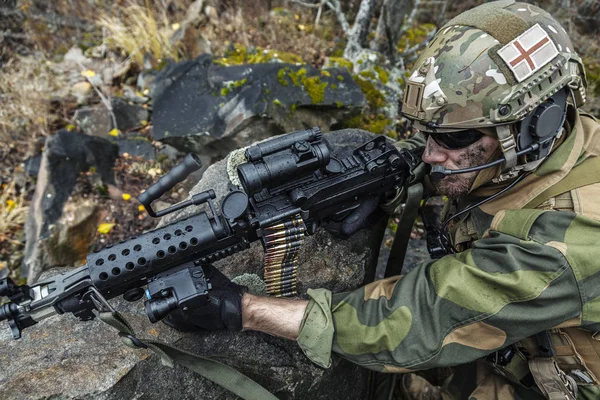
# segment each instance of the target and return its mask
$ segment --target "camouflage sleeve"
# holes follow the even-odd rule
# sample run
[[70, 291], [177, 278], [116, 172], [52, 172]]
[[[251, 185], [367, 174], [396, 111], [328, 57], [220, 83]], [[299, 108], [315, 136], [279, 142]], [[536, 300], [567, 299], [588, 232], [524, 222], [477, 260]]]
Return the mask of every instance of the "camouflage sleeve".
[[596, 328], [600, 320], [600, 266], [595, 260], [600, 259], [600, 249], [594, 241], [600, 232], [600, 222], [566, 212], [530, 210], [513, 210], [499, 213], [487, 233], [470, 250], [423, 264], [403, 277], [397, 276], [370, 284], [355, 291], [331, 295], [329, 315], [333, 329], [330, 350], [365, 367], [388, 372], [400, 372], [466, 363], [482, 357], [511, 343], [558, 325]]
[[425, 147], [427, 139], [425, 137], [422, 132], [417, 132], [417, 133], [406, 139], [401, 140], [396, 142], [395, 146], [400, 149], [404, 148], [409, 150], [420, 147]]

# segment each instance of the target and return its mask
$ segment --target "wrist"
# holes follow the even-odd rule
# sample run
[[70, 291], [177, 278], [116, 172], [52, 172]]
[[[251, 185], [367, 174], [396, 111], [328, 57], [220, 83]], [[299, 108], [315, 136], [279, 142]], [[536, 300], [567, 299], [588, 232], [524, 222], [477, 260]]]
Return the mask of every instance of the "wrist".
[[308, 301], [256, 296], [246, 293], [242, 298], [242, 330], [254, 330], [293, 340], [297, 338], [300, 327]]
[[253, 316], [254, 312], [253, 306], [256, 296], [248, 293], [245, 293], [242, 298], [242, 330], [254, 330], [254, 320]]

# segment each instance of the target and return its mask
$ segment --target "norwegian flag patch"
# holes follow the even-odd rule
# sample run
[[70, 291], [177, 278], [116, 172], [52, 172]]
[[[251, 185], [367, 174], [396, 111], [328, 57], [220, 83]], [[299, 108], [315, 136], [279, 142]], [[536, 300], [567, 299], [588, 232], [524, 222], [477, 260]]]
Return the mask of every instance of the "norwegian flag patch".
[[518, 82], [521, 82], [533, 74], [556, 57], [559, 53], [554, 43], [545, 30], [537, 23], [515, 39], [503, 47], [498, 51], [498, 55], [505, 61], [508, 67], [513, 73]]

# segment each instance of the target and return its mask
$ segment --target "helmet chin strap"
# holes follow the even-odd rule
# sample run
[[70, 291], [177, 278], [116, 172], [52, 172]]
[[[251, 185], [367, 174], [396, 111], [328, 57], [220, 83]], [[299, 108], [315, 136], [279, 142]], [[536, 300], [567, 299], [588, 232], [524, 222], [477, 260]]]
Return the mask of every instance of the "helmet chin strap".
[[512, 132], [509, 125], [500, 125], [496, 127], [496, 132], [505, 161], [504, 167], [503, 171], [508, 171], [517, 165], [516, 141]]

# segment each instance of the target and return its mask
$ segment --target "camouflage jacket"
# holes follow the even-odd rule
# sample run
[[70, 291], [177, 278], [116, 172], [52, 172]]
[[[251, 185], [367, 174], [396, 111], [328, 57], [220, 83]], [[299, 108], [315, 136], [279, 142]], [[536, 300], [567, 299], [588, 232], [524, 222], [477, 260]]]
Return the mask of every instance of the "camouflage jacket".
[[[597, 244], [600, 233], [600, 206], [595, 205], [600, 194], [600, 151], [600, 126], [593, 118], [573, 113], [574, 128], [564, 141], [538, 169], [505, 194], [481, 206], [476, 212], [489, 217], [489, 226], [475, 233], [476, 239], [466, 251], [421, 264], [408, 274], [377, 281], [351, 292], [333, 294], [325, 290], [309, 291], [310, 301], [302, 323], [298, 343], [309, 358], [323, 367], [330, 365], [332, 352], [367, 368], [385, 372], [405, 372], [472, 362], [508, 345], [557, 326], [579, 327], [592, 333], [600, 329], [600, 248]], [[565, 192], [572, 192], [577, 212], [558, 212], [549, 207], [536, 208], [545, 201]]]

